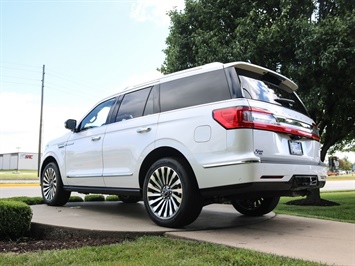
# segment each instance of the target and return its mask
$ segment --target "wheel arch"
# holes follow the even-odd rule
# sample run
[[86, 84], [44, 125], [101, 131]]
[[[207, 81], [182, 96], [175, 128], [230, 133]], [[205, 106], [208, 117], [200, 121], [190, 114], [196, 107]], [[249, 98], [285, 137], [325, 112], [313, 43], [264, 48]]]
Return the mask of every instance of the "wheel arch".
[[139, 185], [142, 190], [143, 187], [144, 179], [147, 172], [151, 165], [156, 161], [163, 158], [170, 157], [178, 159], [186, 168], [189, 172], [191, 175], [192, 179], [195, 183], [198, 188], [198, 183], [196, 179], [196, 177], [191, 165], [187, 159], [181, 152], [174, 148], [165, 146], [164, 147], [160, 147], [152, 151], [146, 156], [141, 165], [139, 172]]
[[41, 178], [43, 171], [46, 166], [47, 165], [52, 162], [56, 164], [59, 170], [60, 171], [58, 163], [56, 159], [52, 156], [47, 156], [49, 157], [45, 158], [41, 165], [40, 173], [39, 174]]

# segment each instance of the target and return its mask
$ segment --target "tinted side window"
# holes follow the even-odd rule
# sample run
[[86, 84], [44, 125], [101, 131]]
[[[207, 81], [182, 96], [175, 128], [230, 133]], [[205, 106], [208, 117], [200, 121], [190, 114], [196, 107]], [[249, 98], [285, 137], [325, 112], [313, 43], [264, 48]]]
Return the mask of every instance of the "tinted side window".
[[183, 78], [161, 84], [160, 89], [160, 98], [161, 112], [165, 111], [197, 105], [229, 99], [231, 98], [229, 89], [225, 75], [224, 70], [218, 70], [210, 72]]
[[151, 89], [151, 87], [144, 89], [126, 94], [123, 99], [119, 108], [118, 113], [115, 120], [117, 122], [134, 118], [143, 116], [142, 115], [146, 105], [147, 99], [150, 93]]
[[80, 130], [85, 130], [87, 129], [101, 126], [107, 123], [107, 121], [110, 110], [116, 99], [114, 98], [99, 104], [99, 105], [94, 108], [82, 121], [80, 126]]

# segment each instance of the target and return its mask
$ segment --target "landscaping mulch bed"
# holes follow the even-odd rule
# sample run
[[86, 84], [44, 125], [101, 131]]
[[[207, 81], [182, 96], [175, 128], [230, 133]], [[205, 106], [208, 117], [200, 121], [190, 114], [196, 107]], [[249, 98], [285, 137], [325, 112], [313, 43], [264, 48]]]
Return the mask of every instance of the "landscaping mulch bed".
[[87, 236], [76, 236], [66, 239], [36, 239], [24, 237], [19, 239], [15, 241], [7, 240], [0, 240], [0, 253], [15, 253], [17, 254], [29, 252], [33, 252], [45, 250], [52, 250], [73, 249], [88, 246], [97, 246], [113, 244], [121, 243], [125, 241], [132, 241], [133, 239], [122, 238], [116, 237], [108, 238], [110, 237], [104, 237], [100, 238], [96, 237], [92, 238]]
[[121, 243], [127, 241], [133, 241], [143, 234], [116, 232], [95, 231], [65, 228], [34, 224], [32, 223], [30, 231], [27, 236], [15, 240], [3, 239], [0, 238], [0, 253], [13, 253], [17, 254], [29, 252], [33, 252], [47, 250], [54, 250], [73, 249], [88, 246], [97, 246]]

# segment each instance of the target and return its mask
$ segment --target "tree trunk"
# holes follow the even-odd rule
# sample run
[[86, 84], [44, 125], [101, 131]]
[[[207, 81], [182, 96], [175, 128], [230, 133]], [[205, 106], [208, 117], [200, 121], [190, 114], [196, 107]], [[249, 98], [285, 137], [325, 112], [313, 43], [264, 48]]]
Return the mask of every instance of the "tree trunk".
[[312, 193], [311, 194], [307, 196], [306, 201], [310, 203], [311, 203], [316, 206], [320, 204], [321, 203], [320, 190], [319, 188], [312, 190]]

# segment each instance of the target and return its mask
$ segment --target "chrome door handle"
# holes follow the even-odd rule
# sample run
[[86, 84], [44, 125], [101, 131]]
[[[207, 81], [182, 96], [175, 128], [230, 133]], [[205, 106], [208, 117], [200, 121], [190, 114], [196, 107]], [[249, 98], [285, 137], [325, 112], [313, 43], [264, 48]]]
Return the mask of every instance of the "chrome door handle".
[[92, 137], [91, 140], [93, 141], [97, 141], [101, 139], [101, 136], [94, 136], [96, 137]]
[[137, 133], [144, 133], [152, 131], [151, 130], [151, 128], [149, 127], [145, 128], [141, 128], [137, 130]]

